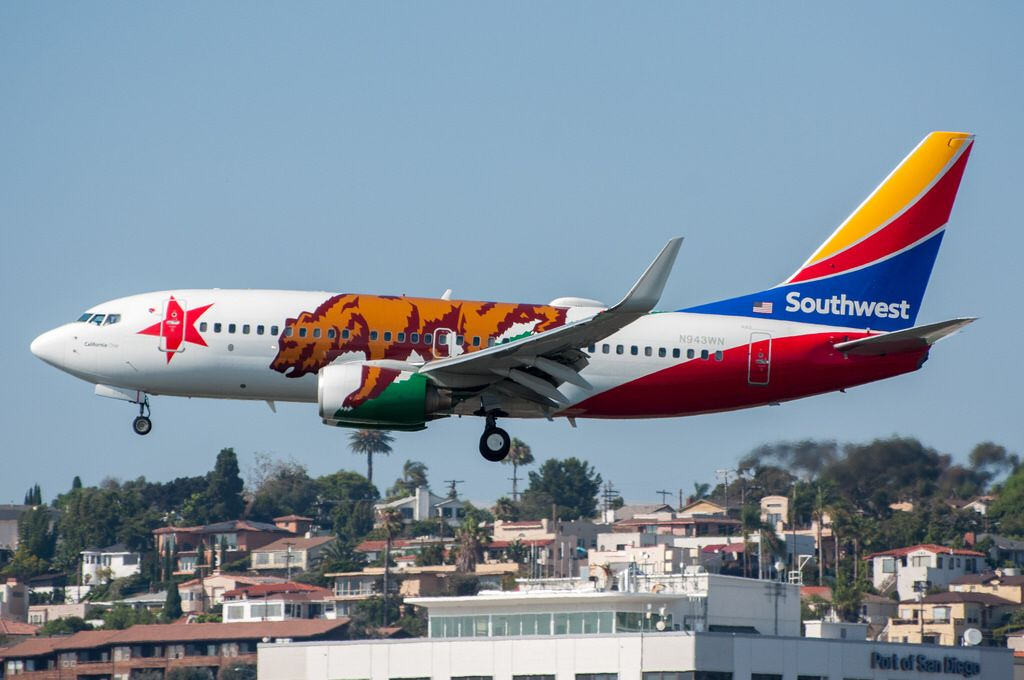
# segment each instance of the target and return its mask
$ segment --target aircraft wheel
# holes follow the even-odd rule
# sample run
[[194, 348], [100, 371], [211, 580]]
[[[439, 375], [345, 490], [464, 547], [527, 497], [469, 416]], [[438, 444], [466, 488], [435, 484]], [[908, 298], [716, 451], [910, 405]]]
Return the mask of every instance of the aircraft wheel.
[[149, 417], [143, 416], [138, 416], [133, 420], [132, 427], [134, 432], [139, 435], [146, 435], [152, 430], [152, 423]]
[[480, 453], [487, 460], [493, 462], [499, 462], [505, 459], [509, 453], [511, 442], [509, 435], [505, 430], [497, 427], [487, 427], [480, 439]]

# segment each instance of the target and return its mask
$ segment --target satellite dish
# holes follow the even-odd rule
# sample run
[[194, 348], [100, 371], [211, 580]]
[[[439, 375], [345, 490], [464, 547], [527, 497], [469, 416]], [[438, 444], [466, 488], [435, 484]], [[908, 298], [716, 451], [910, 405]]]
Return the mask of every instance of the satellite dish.
[[[664, 631], [666, 627], [666, 624], [664, 620], [658, 620], [655, 624], [656, 629], [659, 631]], [[974, 630], [976, 629], [972, 629], [970, 630]]]
[[982, 642], [983, 638], [982, 632], [976, 628], [968, 628], [963, 635], [963, 641], [965, 646], [977, 646]]
[[774, 565], [776, 572], [781, 573], [784, 571], [787, 565], [783, 560], [777, 560]]

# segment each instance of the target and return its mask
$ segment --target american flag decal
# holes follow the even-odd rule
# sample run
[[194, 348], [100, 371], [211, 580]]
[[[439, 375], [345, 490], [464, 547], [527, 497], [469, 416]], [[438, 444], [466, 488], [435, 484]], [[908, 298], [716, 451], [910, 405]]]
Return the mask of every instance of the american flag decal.
[[773, 302], [756, 302], [753, 306], [752, 312], [762, 314], [771, 314], [773, 310]]

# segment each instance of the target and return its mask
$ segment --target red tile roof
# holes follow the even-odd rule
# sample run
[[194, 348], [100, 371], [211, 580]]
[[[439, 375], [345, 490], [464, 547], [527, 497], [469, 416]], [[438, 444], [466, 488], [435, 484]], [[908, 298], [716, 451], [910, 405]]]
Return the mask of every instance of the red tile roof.
[[833, 596], [832, 588], [828, 586], [801, 586], [800, 595], [801, 593], [801, 599], [809, 599], [815, 597], [817, 597], [827, 602], [832, 602]]
[[39, 626], [21, 622], [4, 619], [0, 619], [0, 637], [7, 635], [16, 636], [29, 636], [34, 635], [39, 631]]
[[284, 521], [306, 521], [310, 522], [314, 521], [313, 518], [306, 517], [294, 514], [291, 514], [280, 517], [273, 518], [273, 522]]
[[934, 544], [921, 544], [874, 553], [865, 557], [865, 559], [872, 559], [876, 557], [890, 556], [895, 557], [902, 557], [914, 552], [925, 551], [935, 554], [950, 554], [960, 556], [981, 557], [985, 557], [984, 553], [971, 550], [950, 548], [951, 547]]
[[735, 553], [737, 554], [744, 551], [744, 543], [731, 543], [729, 544], [713, 544], [707, 545], [702, 548], [703, 552], [713, 553], [726, 552]]
[[332, 595], [332, 590], [313, 585], [293, 582], [281, 583], [249, 585], [230, 590], [224, 593], [224, 597], [241, 598], [259, 598], [292, 593], [314, 593], [328, 596]]
[[[924, 597], [922, 601], [926, 604], [965, 603], [977, 603], [989, 606], [1018, 606], [1015, 602], [987, 593], [953, 591], [937, 593]], [[918, 599], [901, 600], [901, 604], [918, 604]]]

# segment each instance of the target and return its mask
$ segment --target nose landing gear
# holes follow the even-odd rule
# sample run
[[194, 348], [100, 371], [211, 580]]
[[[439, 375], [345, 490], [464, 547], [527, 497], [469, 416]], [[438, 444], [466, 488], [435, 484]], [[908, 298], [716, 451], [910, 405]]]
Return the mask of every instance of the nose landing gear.
[[500, 462], [506, 458], [510, 450], [511, 440], [507, 432], [496, 425], [496, 417], [492, 414], [488, 414], [484, 431], [480, 439], [479, 449], [482, 456], [487, 460], [493, 462]]
[[141, 436], [146, 435], [152, 430], [152, 423], [149, 417], [150, 408], [147, 396], [139, 404], [139, 410], [140, 414], [132, 421], [132, 428], [135, 433]]

